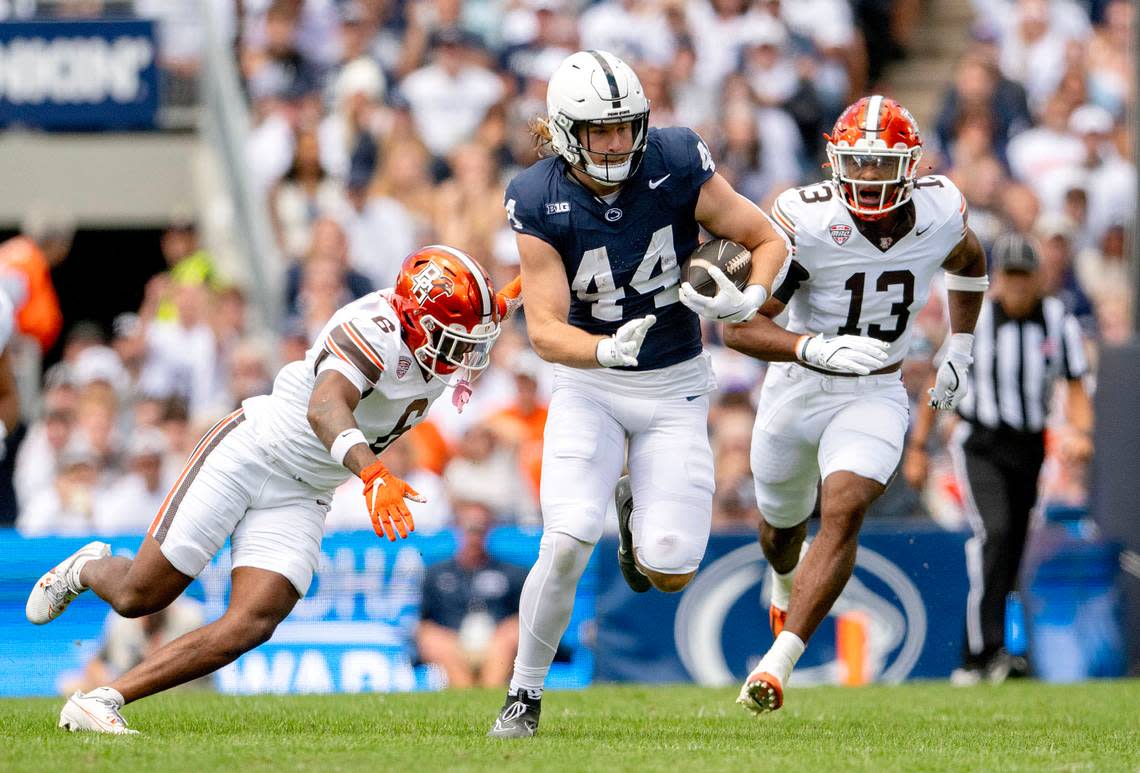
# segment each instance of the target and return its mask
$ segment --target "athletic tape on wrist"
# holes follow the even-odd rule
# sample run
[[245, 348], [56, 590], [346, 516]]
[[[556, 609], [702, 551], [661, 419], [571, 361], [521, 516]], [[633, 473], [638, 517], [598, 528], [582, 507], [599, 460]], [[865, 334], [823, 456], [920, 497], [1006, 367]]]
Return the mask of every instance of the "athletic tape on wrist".
[[987, 274], [979, 277], [958, 275], [949, 272], [945, 272], [945, 284], [948, 291], [975, 292], [985, 292], [989, 286], [989, 280]]
[[330, 450], [330, 454], [337, 463], [343, 465], [345, 457], [351, 448], [358, 444], [369, 444], [360, 429], [354, 427], [341, 432], [335, 439], [332, 444]]

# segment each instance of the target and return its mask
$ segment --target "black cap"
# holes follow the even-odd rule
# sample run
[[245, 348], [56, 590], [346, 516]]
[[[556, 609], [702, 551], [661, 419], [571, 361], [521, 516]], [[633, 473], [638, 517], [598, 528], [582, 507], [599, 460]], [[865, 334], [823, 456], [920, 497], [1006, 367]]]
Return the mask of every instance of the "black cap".
[[1034, 273], [1039, 267], [1039, 258], [1035, 249], [1029, 241], [1019, 234], [1010, 232], [999, 236], [995, 241], [991, 249], [991, 257], [994, 268], [999, 271], [1029, 273]]

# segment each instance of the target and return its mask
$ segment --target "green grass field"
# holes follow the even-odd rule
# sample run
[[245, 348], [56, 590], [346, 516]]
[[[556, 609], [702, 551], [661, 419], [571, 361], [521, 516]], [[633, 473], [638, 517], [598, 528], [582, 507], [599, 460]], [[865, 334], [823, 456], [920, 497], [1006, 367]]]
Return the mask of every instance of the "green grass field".
[[348, 771], [535, 770], [674, 771], [732, 770], [821, 771], [963, 771], [1140, 771], [1140, 681], [1116, 681], [1062, 687], [1023, 682], [960, 690], [938, 682], [893, 687], [792, 689], [784, 710], [756, 719], [732, 703], [736, 691], [681, 687], [608, 686], [546, 695], [539, 737], [525, 741], [495, 741], [484, 736], [502, 700], [499, 691], [380, 695], [230, 697], [198, 694], [160, 695], [129, 707], [125, 714], [142, 736], [112, 737], [67, 733], [55, 728], [60, 700], [0, 700], [0, 771], [63, 771], [101, 769], [120, 771]]

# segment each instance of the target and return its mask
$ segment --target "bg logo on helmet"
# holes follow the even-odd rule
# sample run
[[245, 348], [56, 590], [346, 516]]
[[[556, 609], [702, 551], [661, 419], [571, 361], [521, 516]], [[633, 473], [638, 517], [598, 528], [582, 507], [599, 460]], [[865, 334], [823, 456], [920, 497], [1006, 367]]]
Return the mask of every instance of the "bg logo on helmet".
[[451, 296], [454, 291], [454, 283], [451, 278], [444, 276], [441, 268], [433, 262], [428, 262], [421, 271], [414, 276], [412, 290], [418, 302], [422, 304], [427, 300], [436, 300], [445, 296]]

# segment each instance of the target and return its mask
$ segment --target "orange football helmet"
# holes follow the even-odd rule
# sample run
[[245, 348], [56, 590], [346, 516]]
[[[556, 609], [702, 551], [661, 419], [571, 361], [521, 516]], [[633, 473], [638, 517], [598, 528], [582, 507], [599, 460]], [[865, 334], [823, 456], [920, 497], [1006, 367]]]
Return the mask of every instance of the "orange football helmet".
[[923, 143], [917, 123], [908, 111], [896, 101], [879, 95], [859, 99], [843, 111], [827, 138], [827, 153], [832, 171], [832, 179], [841, 192], [843, 203], [855, 216], [868, 220], [874, 220], [905, 204], [912, 196]]
[[393, 288], [392, 301], [401, 324], [403, 339], [426, 372], [451, 384], [453, 376], [471, 381], [488, 366], [490, 349], [500, 332], [500, 309], [491, 280], [485, 270], [472, 258], [462, 251], [442, 245], [430, 245], [411, 254], [404, 260]]

